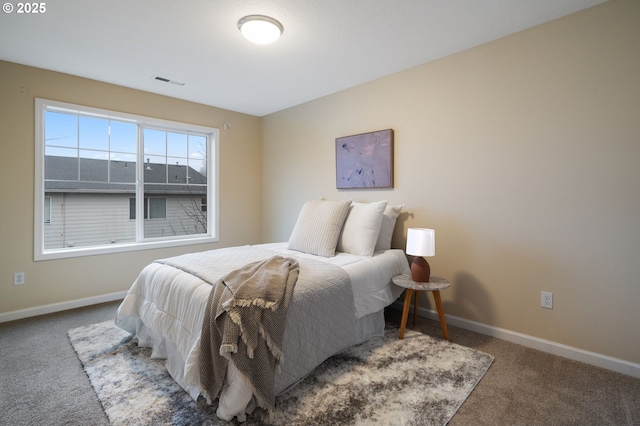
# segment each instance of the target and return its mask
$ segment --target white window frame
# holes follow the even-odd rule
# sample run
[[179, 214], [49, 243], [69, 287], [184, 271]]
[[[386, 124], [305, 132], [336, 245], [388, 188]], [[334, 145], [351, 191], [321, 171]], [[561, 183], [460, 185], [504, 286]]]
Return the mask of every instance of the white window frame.
[[[219, 129], [131, 114], [43, 99], [35, 98], [35, 176], [34, 207], [34, 257], [35, 261], [124, 252], [218, 242], [219, 238]], [[138, 125], [138, 152], [142, 152], [142, 129], [148, 127], [181, 132], [190, 132], [206, 135], [210, 141], [206, 159], [208, 167], [207, 176], [207, 233], [194, 236], [184, 235], [160, 238], [143, 238], [143, 219], [137, 220], [136, 233], [136, 242], [106, 245], [44, 250], [44, 193], [44, 147], [45, 111], [56, 111], [92, 115], [102, 118], [131, 122]], [[141, 218], [144, 200], [143, 183], [139, 179], [136, 183], [136, 193], [137, 205], [136, 218]], [[142, 176], [143, 161], [138, 161], [138, 176]]]

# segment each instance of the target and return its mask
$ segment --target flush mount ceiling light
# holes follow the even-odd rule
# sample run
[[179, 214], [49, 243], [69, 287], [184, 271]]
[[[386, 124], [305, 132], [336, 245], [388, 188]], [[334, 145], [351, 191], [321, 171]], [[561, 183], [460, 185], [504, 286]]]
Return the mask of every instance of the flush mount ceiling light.
[[283, 31], [283, 27], [280, 22], [270, 17], [261, 15], [251, 15], [241, 18], [238, 22], [238, 27], [245, 38], [252, 42], [259, 44], [267, 44], [275, 42], [279, 38]]

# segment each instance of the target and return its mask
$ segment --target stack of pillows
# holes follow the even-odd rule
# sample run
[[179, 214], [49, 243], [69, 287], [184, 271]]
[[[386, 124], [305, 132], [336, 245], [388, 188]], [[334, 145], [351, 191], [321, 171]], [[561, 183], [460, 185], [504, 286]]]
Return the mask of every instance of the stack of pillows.
[[288, 243], [288, 248], [294, 250], [325, 257], [332, 257], [338, 252], [349, 253], [362, 256], [372, 256], [374, 251], [390, 249], [392, 236], [396, 221], [404, 205], [388, 206], [386, 201], [381, 201], [369, 203], [360, 203], [348, 201], [338, 201], [316, 200], [306, 202], [302, 207]]

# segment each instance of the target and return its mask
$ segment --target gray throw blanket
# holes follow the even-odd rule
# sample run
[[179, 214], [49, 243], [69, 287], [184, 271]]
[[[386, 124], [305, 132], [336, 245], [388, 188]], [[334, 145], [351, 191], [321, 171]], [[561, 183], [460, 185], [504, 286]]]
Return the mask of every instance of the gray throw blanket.
[[245, 380], [251, 386], [258, 405], [266, 409], [272, 409], [275, 404], [274, 379], [275, 373], [283, 359], [282, 340], [287, 310], [299, 272], [298, 260], [276, 256], [262, 261], [251, 263], [228, 274], [222, 278], [213, 286], [208, 299], [203, 324], [200, 345], [200, 375], [202, 388], [206, 391], [209, 400], [217, 397], [225, 380], [229, 360], [232, 359]]

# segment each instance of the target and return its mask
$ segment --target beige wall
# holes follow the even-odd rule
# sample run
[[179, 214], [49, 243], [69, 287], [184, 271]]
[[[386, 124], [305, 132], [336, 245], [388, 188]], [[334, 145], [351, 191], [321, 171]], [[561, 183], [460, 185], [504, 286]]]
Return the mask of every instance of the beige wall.
[[[445, 312], [459, 317], [638, 363], [640, 359], [640, 61], [640, 1], [613, 1], [558, 20], [392, 76], [264, 117], [263, 124], [264, 240], [287, 240], [301, 204], [308, 199], [321, 197], [362, 201], [386, 200], [406, 204], [406, 212], [393, 240], [396, 247], [403, 247], [407, 226], [428, 227], [436, 229], [436, 256], [430, 260], [434, 274], [451, 278], [453, 287], [443, 292]], [[389, 190], [336, 191], [334, 138], [388, 128], [395, 129], [395, 189]], [[540, 291], [554, 292], [554, 310], [540, 308]]]
[[[202, 249], [259, 242], [261, 234], [261, 188], [256, 184], [261, 178], [261, 119], [255, 117], [90, 80], [0, 61], [0, 189], [1, 210], [0, 221], [0, 314], [35, 307], [103, 295], [127, 290], [143, 266], [154, 259]], [[135, 114], [220, 128], [220, 243], [186, 247], [38, 262], [33, 262], [34, 138], [34, 97], [50, 99]], [[13, 272], [26, 272], [26, 285], [13, 286]], [[233, 124], [229, 130], [222, 129], [224, 121]]]

